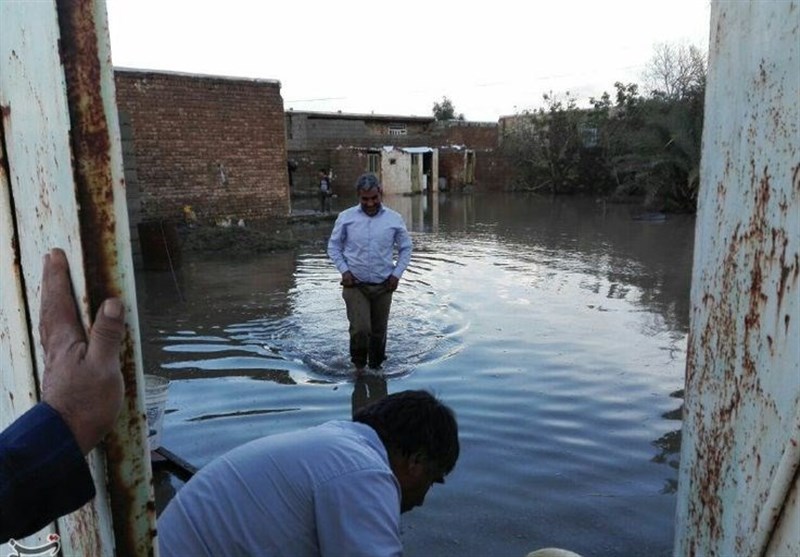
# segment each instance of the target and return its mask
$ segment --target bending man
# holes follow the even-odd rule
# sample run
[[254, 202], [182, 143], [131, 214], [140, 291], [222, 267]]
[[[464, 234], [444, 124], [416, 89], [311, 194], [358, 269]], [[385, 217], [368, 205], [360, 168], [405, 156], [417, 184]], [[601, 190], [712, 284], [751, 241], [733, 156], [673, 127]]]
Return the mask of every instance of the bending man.
[[[328, 245], [328, 254], [341, 275], [342, 295], [346, 305], [349, 324], [351, 362], [355, 365], [357, 374], [361, 374], [366, 364], [376, 370], [386, 358], [385, 353], [388, 321], [393, 292], [397, 289], [400, 278], [410, 262], [412, 243], [404, 222], [400, 214], [382, 205], [382, 187], [376, 175], [368, 173], [360, 176], [356, 183], [359, 204], [340, 213], [335, 223]], [[395, 246], [398, 254], [396, 265], [393, 259]]]
[[290, 432], [257, 439], [218, 457], [192, 478], [169, 504], [158, 521], [159, 546], [162, 557], [243, 556], [328, 556], [377, 557], [401, 555], [400, 514], [422, 504], [432, 483], [444, 483], [444, 477], [454, 468], [459, 452], [457, 424], [452, 410], [426, 391], [403, 391], [386, 397], [359, 410], [351, 421], [332, 421], [302, 431]]

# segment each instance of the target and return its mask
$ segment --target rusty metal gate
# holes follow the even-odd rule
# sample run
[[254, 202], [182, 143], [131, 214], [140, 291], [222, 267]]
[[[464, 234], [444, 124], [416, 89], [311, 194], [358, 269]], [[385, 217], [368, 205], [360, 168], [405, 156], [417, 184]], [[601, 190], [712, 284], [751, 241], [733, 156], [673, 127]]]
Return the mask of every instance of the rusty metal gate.
[[779, 2], [713, 2], [712, 8], [709, 69], [706, 94], [700, 188], [691, 299], [692, 310], [686, 373], [685, 408], [674, 555], [715, 555], [719, 556], [800, 555], [800, 515], [798, 493], [800, 455], [800, 2], [792, 0]]
[[65, 556], [154, 555], [155, 516], [144, 414], [141, 358], [119, 134], [105, 5], [102, 0], [0, 2], [0, 194], [0, 302], [0, 427], [4, 427], [37, 402], [43, 364], [38, 328], [42, 256], [52, 247], [63, 247], [71, 264], [72, 279], [83, 323], [88, 324], [102, 300], [112, 295], [121, 297], [126, 307], [127, 330], [121, 359], [127, 395], [118, 424], [102, 448], [92, 452], [89, 459], [98, 494], [92, 502], [23, 542], [35, 546], [57, 529]]

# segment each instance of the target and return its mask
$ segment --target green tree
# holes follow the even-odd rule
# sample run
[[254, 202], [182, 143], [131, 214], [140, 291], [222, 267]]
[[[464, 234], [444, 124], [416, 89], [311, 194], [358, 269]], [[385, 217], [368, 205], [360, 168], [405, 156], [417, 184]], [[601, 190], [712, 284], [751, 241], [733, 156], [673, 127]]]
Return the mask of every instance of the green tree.
[[514, 116], [511, 123], [504, 132], [503, 149], [520, 171], [522, 181], [521, 188], [536, 191], [546, 191], [553, 194], [572, 193], [580, 189], [579, 173], [578, 169], [581, 145], [581, 115], [576, 105], [576, 99], [567, 91], [563, 97], [550, 93], [543, 95], [544, 107], [532, 111], [526, 110]]
[[433, 116], [438, 121], [457, 120], [462, 121], [466, 120], [463, 113], [456, 115], [455, 108], [451, 100], [447, 96], [443, 96], [441, 103], [439, 102], [434, 102], [433, 107]]
[[646, 95], [640, 95], [637, 84], [615, 83], [615, 102], [612, 106], [611, 96], [606, 93], [599, 99], [592, 99], [594, 116], [601, 130], [602, 158], [615, 186], [614, 197], [642, 196], [644, 205], [653, 210], [695, 211], [698, 186], [706, 75], [705, 56], [698, 47], [690, 46], [661, 44], [655, 46], [653, 55], [644, 74]]
[[567, 92], [566, 96], [544, 95], [544, 106], [534, 111], [524, 111], [503, 121], [501, 129], [502, 149], [517, 168], [522, 188], [556, 194], [581, 192], [604, 194], [611, 193], [613, 198], [637, 197], [651, 210], [695, 211], [698, 190], [705, 87], [705, 57], [697, 47], [658, 45], [648, 66], [647, 94], [641, 94], [639, 84], [615, 82], [613, 95], [605, 92], [598, 98], [590, 98], [590, 109], [577, 108], [575, 99]]

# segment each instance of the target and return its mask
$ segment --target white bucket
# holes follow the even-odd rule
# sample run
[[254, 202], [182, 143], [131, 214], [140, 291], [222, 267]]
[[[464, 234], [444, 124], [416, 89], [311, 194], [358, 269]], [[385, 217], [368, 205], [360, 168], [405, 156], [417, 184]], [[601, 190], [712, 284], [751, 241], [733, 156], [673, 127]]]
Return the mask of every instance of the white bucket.
[[160, 376], [145, 374], [145, 390], [146, 412], [148, 431], [148, 441], [149, 449], [152, 451], [160, 447], [163, 419], [165, 413], [168, 394], [169, 380]]

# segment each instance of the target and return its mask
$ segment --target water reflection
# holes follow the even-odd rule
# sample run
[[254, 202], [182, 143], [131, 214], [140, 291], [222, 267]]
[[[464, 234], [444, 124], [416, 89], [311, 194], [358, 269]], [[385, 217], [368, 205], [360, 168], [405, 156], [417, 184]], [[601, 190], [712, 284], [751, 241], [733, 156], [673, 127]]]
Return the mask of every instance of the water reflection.
[[[654, 463], [665, 464], [676, 470], [679, 468], [679, 460], [681, 441], [681, 429], [680, 428], [666, 433], [654, 441], [653, 444], [659, 451], [652, 459]], [[681, 402], [678, 408], [662, 414], [663, 419], [677, 421], [679, 427], [682, 420], [684, 407], [683, 400], [683, 389], [670, 393], [670, 397], [680, 399]], [[664, 493], [677, 493], [677, 479], [672, 477], [667, 479], [661, 492]]]
[[[163, 439], [165, 446], [198, 467], [224, 451], [257, 437], [350, 417], [355, 410], [395, 389], [429, 388], [455, 408], [462, 434], [462, 457], [447, 487], [429, 497], [425, 506], [404, 518], [404, 539], [408, 555], [462, 555], [464, 546], [481, 555], [524, 555], [531, 547], [566, 546], [585, 554], [670, 554], [680, 437], [679, 424], [686, 345], [693, 219], [679, 216], [657, 224], [633, 220], [626, 207], [603, 207], [587, 200], [540, 199], [529, 196], [440, 196], [387, 198], [386, 203], [404, 214], [415, 241], [415, 253], [393, 302], [385, 377], [352, 378], [344, 307], [336, 272], [325, 255], [323, 241], [304, 250], [243, 258], [187, 260], [177, 280], [185, 301], [181, 301], [169, 274], [147, 273], [137, 278], [146, 369], [172, 379]], [[327, 222], [317, 233], [326, 238], [332, 224]]]
[[603, 286], [607, 298], [625, 298], [633, 295], [633, 301], [659, 313], [671, 326], [684, 333], [688, 332], [689, 302], [687, 294], [690, 288], [694, 217], [686, 215], [671, 215], [668, 222], [651, 222], [634, 220], [634, 209], [627, 206], [612, 206], [586, 199], [543, 198], [520, 195], [499, 196], [459, 195], [442, 193], [432, 197], [387, 197], [387, 203], [400, 212], [416, 231], [441, 233], [455, 242], [466, 236], [500, 243], [514, 255], [533, 262], [557, 266], [568, 272], [580, 271], [595, 279], [584, 282], [586, 288], [596, 292]]
[[354, 416], [358, 410], [371, 403], [379, 400], [387, 396], [388, 392], [388, 386], [386, 378], [381, 375], [377, 375], [369, 373], [358, 376], [354, 382], [353, 393], [351, 398], [352, 412]]

